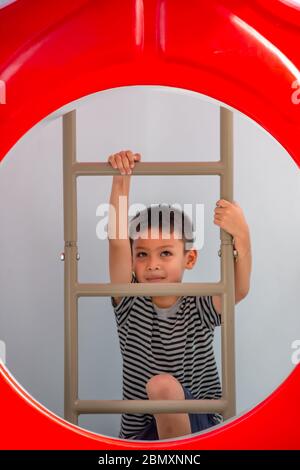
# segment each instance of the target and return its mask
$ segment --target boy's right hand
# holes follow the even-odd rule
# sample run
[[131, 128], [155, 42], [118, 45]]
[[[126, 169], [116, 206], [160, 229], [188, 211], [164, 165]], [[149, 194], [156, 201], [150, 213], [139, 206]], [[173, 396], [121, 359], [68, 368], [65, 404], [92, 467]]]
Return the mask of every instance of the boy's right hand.
[[122, 175], [129, 174], [131, 174], [134, 167], [136, 161], [140, 161], [141, 157], [142, 156], [138, 153], [134, 154], [132, 151], [129, 150], [125, 151], [121, 151], [108, 157], [108, 161], [111, 165], [113, 168], [118, 169]]

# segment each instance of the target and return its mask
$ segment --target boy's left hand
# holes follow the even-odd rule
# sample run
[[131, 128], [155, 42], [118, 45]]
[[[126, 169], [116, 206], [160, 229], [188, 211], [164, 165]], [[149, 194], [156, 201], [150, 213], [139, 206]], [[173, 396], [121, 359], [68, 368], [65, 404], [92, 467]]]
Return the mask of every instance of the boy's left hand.
[[230, 202], [224, 199], [217, 200], [216, 206], [217, 206], [214, 210], [215, 214], [214, 219], [214, 223], [224, 230], [230, 234], [235, 238], [242, 238], [249, 231], [248, 225], [241, 208], [236, 201]]

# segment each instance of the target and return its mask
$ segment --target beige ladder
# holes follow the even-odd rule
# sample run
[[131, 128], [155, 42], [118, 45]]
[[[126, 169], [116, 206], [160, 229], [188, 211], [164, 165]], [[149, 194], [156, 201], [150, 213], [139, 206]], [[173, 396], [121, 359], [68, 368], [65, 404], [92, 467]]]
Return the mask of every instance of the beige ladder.
[[[221, 252], [221, 280], [217, 283], [179, 283], [159, 284], [137, 283], [133, 284], [89, 283], [78, 283], [78, 273], [77, 264], [79, 257], [77, 249], [77, 176], [113, 175], [120, 173], [107, 163], [76, 162], [76, 111], [73, 110], [63, 115], [63, 183], [64, 205], [64, 236], [65, 244], [63, 256], [64, 264], [64, 305], [65, 317], [64, 378], [65, 382], [64, 397], [64, 418], [74, 424], [78, 424], [78, 415], [83, 414], [106, 413], [112, 414], [129, 413], [210, 413], [217, 412], [222, 414], [225, 420], [236, 414], [235, 403], [235, 356], [234, 333], [234, 304], [235, 306], [233, 240], [230, 234], [220, 228]], [[221, 327], [222, 355], [222, 399], [187, 400], [80, 400], [78, 396], [78, 298], [96, 296], [136, 296], [183, 295], [196, 296], [222, 294], [222, 322]], [[220, 160], [209, 162], [139, 162], [135, 167], [133, 175], [220, 175], [220, 198], [233, 201], [233, 112], [221, 106], [220, 111]]]

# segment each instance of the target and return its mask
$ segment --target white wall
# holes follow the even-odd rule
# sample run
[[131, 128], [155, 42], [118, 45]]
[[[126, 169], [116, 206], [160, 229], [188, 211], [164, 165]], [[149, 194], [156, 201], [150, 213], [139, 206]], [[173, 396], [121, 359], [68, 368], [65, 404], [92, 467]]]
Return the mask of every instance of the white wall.
[[[54, 113], [27, 133], [8, 154], [0, 166], [0, 339], [6, 343], [6, 364], [13, 375], [33, 396], [52, 411], [63, 417], [63, 340], [64, 336], [63, 301], [63, 265], [59, 255], [64, 250], [63, 221], [61, 115], [63, 111], [77, 107], [78, 161], [107, 161], [108, 155], [122, 149], [129, 149], [142, 154], [142, 161], [206, 161], [219, 159], [219, 107], [217, 102], [195, 93], [168, 87], [135, 86], [115, 89], [93, 95]], [[283, 148], [257, 125], [236, 111], [234, 121], [235, 127], [234, 198], [243, 209], [251, 230], [253, 259], [251, 290], [247, 298], [236, 306], [236, 343], [237, 411], [239, 415], [254, 406], [273, 392], [292, 370], [292, 341], [300, 339], [299, 284], [300, 272], [299, 221], [300, 176], [296, 165]], [[79, 299], [79, 368], [80, 374], [79, 395], [80, 399], [121, 399], [121, 358], [114, 316], [109, 297]], [[205, 240], [195, 269], [185, 273], [184, 282], [217, 282], [219, 278], [219, 229], [213, 222], [215, 204], [219, 197], [219, 176], [132, 176], [130, 203], [203, 203], [205, 208]], [[109, 202], [112, 176], [78, 178], [79, 282], [109, 282], [107, 241], [96, 237], [96, 210], [99, 204]], [[120, 415], [81, 415], [79, 425], [104, 435], [118, 437]], [[220, 372], [220, 329], [216, 329], [215, 339], [216, 355]]]

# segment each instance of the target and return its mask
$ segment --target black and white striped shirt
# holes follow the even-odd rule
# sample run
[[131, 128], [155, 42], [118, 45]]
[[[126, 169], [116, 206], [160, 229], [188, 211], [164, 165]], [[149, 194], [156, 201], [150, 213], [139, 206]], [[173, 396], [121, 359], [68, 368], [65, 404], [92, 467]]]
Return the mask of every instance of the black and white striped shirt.
[[[111, 302], [114, 309], [123, 361], [123, 400], [148, 399], [145, 385], [152, 376], [163, 373], [172, 374], [181, 384], [189, 389], [195, 399], [221, 399], [222, 393], [213, 347], [214, 327], [221, 325], [221, 315], [215, 311], [212, 301], [212, 296], [180, 296], [175, 304], [168, 309], [159, 309], [152, 301], [151, 296], [123, 297], [117, 306], [111, 296]], [[135, 439], [137, 434], [152, 420], [152, 414], [132, 414], [126, 413], [122, 414], [119, 438], [126, 439]], [[214, 413], [216, 424], [222, 421], [222, 415]], [[131, 282], [138, 282], [133, 272]]]

